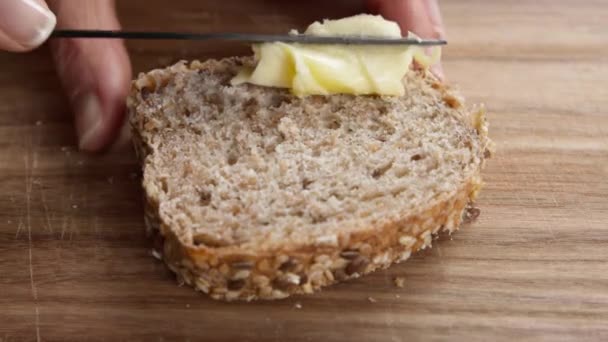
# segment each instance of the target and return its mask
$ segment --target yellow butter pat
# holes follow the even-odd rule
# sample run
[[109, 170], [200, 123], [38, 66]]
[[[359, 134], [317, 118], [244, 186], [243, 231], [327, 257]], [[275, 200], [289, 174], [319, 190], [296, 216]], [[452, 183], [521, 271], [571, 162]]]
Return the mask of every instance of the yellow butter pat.
[[[400, 96], [404, 94], [402, 79], [409, 70], [413, 60], [424, 67], [429, 67], [440, 59], [440, 48], [435, 48], [432, 56], [427, 56], [422, 48], [415, 46], [373, 46], [289, 44], [279, 42], [253, 45], [257, 65], [252, 68], [244, 68], [232, 81], [233, 85], [247, 83], [271, 87], [288, 88], [297, 96], [340, 94], [366, 95], [371, 94]], [[381, 16], [360, 15], [349, 18], [312, 23], [304, 33], [308, 35], [329, 36], [345, 35], [350, 36], [369, 36], [391, 38], [401, 38], [401, 31], [397, 23], [385, 20]]]

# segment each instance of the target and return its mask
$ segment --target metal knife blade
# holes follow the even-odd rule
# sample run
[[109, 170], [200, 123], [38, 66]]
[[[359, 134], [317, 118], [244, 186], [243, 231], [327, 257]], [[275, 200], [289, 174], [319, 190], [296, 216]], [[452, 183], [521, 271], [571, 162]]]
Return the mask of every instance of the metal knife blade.
[[444, 40], [430, 40], [411, 38], [391, 38], [371, 37], [349, 36], [314, 36], [301, 34], [297, 35], [287, 34], [283, 35], [269, 34], [233, 33], [202, 33], [138, 31], [94, 30], [55, 30], [51, 36], [53, 38], [89, 38], [124, 39], [157, 40], [183, 40], [216, 41], [220, 40], [229, 41], [238, 41], [252, 43], [279, 42], [306, 44], [361, 45], [415, 45], [426, 46], [445, 45], [448, 43]]

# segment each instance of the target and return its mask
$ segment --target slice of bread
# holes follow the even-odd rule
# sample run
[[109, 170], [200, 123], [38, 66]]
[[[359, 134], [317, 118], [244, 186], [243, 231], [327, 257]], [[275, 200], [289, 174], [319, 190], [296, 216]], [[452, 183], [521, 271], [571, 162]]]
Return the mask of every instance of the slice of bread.
[[483, 110], [466, 108], [458, 95], [424, 71], [411, 71], [404, 79], [406, 95], [400, 98], [391, 97], [338, 95], [297, 98], [285, 90], [248, 85], [231, 86], [230, 81], [241, 65], [253, 63], [248, 59], [231, 58], [219, 61], [180, 63], [169, 68], [140, 75], [134, 83], [128, 104], [136, 149], [144, 167], [143, 183], [146, 201], [146, 221], [150, 233], [156, 236], [157, 252], [182, 281], [199, 289], [216, 299], [278, 299], [297, 293], [310, 293], [332, 283], [356, 277], [407, 259], [414, 252], [430, 245], [433, 235], [442, 230], [453, 232], [472, 212], [466, 211], [481, 186], [480, 170], [489, 154], [489, 142]]

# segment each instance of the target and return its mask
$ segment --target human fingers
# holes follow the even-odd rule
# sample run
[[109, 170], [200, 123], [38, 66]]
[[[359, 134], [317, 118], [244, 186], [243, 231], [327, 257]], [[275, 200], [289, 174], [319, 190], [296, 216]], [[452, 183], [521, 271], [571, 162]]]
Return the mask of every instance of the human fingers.
[[[59, 76], [68, 95], [74, 114], [76, 131], [81, 149], [87, 151], [99, 151], [109, 146], [117, 137], [123, 124], [125, 115], [125, 100], [129, 90], [132, 70], [128, 55], [123, 42], [116, 40], [61, 39], [51, 43], [52, 51]], [[59, 28], [95, 29], [119, 29], [120, 25], [116, 17], [114, 0], [49, 0], [49, 4], [57, 15]]]

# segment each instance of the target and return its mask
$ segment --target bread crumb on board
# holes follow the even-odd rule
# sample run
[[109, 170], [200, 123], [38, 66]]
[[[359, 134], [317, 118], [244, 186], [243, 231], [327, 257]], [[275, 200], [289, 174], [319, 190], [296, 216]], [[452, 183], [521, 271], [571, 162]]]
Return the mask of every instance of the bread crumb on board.
[[302, 307], [303, 307], [301, 303], [295, 303], [294, 306], [295, 309], [302, 309]]
[[462, 223], [465, 224], [469, 224], [477, 220], [480, 215], [481, 211], [478, 207], [468, 206], [465, 211], [462, 219]]
[[403, 288], [405, 284], [405, 278], [403, 277], [395, 277], [393, 280], [396, 287]]
[[370, 297], [367, 298], [367, 300], [371, 303], [377, 303], [377, 300], [374, 298], [370, 296]]
[[162, 253], [161, 253], [155, 249], [152, 249], [151, 251], [151, 255], [156, 259], [162, 261]]

